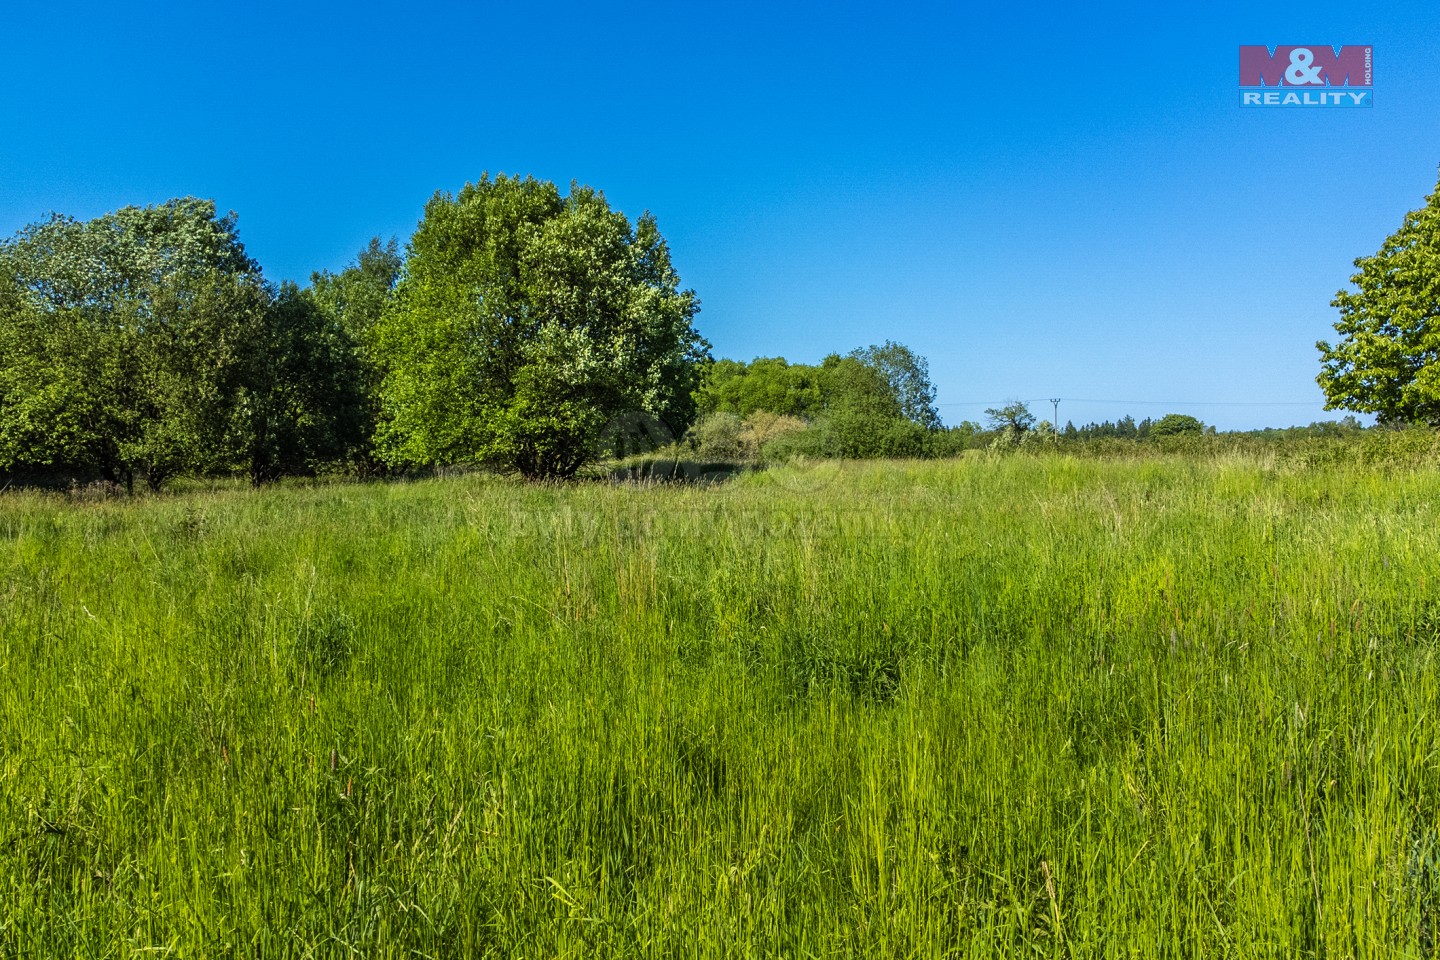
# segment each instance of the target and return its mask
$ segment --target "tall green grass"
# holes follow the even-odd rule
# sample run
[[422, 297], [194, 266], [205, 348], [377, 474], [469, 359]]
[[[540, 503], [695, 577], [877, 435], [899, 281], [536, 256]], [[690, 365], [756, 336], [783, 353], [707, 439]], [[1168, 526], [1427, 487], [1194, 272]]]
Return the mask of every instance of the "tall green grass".
[[390, 485], [215, 492], [87, 504], [12, 492], [0, 497], [0, 957], [991, 957], [1421, 957], [1440, 951], [1440, 679], [1440, 473], [1343, 465], [1282, 469], [1240, 457], [1127, 461], [983, 457], [948, 463], [820, 465], [755, 473], [719, 487], [524, 486], [478, 476]]

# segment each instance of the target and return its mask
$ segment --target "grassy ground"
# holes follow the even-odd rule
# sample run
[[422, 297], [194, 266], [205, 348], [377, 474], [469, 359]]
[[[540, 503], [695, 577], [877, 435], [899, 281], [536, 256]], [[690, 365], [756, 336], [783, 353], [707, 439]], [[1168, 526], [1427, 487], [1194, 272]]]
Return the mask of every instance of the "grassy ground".
[[714, 488], [528, 487], [477, 476], [406, 484], [218, 492], [85, 504], [12, 492], [0, 497], [0, 956], [986, 957], [1432, 957], [1440, 946], [1440, 515], [1440, 473], [1340, 465], [1278, 468], [1248, 459], [1159, 458], [1142, 462], [977, 457], [960, 462], [811, 467], [760, 472]]

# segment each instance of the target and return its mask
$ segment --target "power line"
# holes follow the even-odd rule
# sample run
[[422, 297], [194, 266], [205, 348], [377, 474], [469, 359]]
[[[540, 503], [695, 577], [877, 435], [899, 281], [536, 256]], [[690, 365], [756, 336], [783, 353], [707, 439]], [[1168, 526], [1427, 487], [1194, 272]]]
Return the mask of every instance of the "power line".
[[[1323, 405], [1323, 400], [1319, 399], [1306, 401], [1199, 401], [1104, 399], [1064, 397], [1058, 399], [1064, 402], [1168, 406], [1307, 406]], [[1017, 402], [1012, 398], [1006, 400], [960, 401], [935, 404], [940, 407], [963, 406], [999, 405]], [[1025, 403], [1057, 402], [1056, 398], [1035, 398], [1019, 401]]]
[[1174, 405], [1241, 406], [1312, 406], [1318, 404], [1323, 404], [1323, 400], [1319, 399], [1303, 401], [1181, 401], [1105, 400], [1085, 398], [1064, 398], [1073, 402], [1100, 403], [1120, 403], [1142, 405]]

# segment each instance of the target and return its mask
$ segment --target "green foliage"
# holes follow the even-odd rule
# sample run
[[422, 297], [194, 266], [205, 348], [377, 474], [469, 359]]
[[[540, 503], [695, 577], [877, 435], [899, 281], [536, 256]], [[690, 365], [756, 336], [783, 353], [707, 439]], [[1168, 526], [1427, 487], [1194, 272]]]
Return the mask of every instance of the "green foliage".
[[[0, 956], [9, 957], [802, 957], [1429, 957], [1439, 928], [1440, 600], [1433, 581], [1440, 540], [1440, 476], [1432, 466], [1305, 465], [1266, 453], [1176, 458], [1157, 445], [1118, 441], [1134, 460], [968, 457], [955, 462], [780, 466], [710, 489], [523, 485], [483, 475], [403, 484], [287, 487], [72, 504], [60, 496], [0, 494], [0, 824]], [[1430, 430], [1301, 437], [1308, 444], [1431, 445]]]
[[0, 467], [39, 465], [95, 472], [128, 486], [138, 471], [155, 487], [177, 472], [214, 470], [224, 467], [235, 442], [232, 402], [249, 346], [265, 325], [269, 295], [256, 266], [239, 243], [233, 216], [216, 217], [214, 202], [186, 199], [146, 208], [129, 207], [85, 223], [56, 215], [0, 245], [0, 269], [6, 292], [0, 299]]
[[1387, 238], [1376, 255], [1355, 260], [1358, 272], [1350, 279], [1357, 289], [1338, 291], [1332, 304], [1341, 314], [1334, 327], [1340, 338], [1335, 343], [1317, 342], [1323, 366], [1317, 380], [1325, 394], [1327, 409], [1343, 409], [1376, 414], [1382, 423], [1422, 423], [1440, 426], [1440, 293], [1440, 190], [1439, 186], [1423, 207], [1407, 214], [1399, 230]]
[[1151, 419], [1146, 418], [1137, 423], [1132, 416], [1126, 415], [1113, 422], [1090, 423], [1078, 428], [1069, 423], [1062, 435], [1067, 439], [1076, 439], [1084, 441], [1102, 439], [1142, 439], [1148, 435], [1153, 423]]
[[928, 430], [940, 429], [941, 421], [935, 406], [936, 391], [929, 379], [928, 361], [904, 345], [888, 340], [883, 344], [853, 351], [850, 356], [880, 373], [899, 405], [901, 417]]
[[[926, 456], [932, 435], [940, 429], [926, 361], [905, 346], [891, 342], [856, 350], [845, 356], [830, 354], [818, 365], [791, 364], [782, 358], [759, 358], [747, 364], [724, 359], [710, 365], [695, 398], [702, 413], [734, 415], [749, 421], [761, 413], [810, 421], [812, 425], [806, 438], [792, 438], [769, 448], [768, 457], [786, 453], [840, 458], [909, 457]], [[771, 437], [756, 445], [764, 448]], [[784, 432], [795, 433], [793, 425]]]
[[783, 358], [757, 358], [747, 364], [723, 358], [709, 364], [695, 396], [700, 413], [727, 413], [743, 418], [759, 411], [805, 418], [817, 417], [824, 410], [823, 375], [817, 366], [789, 363]]
[[921, 424], [905, 421], [902, 402], [882, 370], [855, 354], [843, 357], [832, 354], [822, 361], [821, 367], [824, 377], [825, 412], [816, 425], [825, 438], [826, 456], [845, 458], [863, 458], [913, 455], [913, 452], [895, 452], [906, 449], [908, 442], [924, 434]]
[[803, 419], [791, 415], [777, 414], [762, 410], [752, 413], [743, 423], [739, 438], [746, 459], [760, 459], [764, 457], [766, 448], [783, 438], [793, 436], [807, 431], [811, 428]]
[[744, 429], [744, 421], [736, 414], [726, 411], [718, 411], [702, 415], [688, 431], [687, 440], [696, 456], [705, 460], [741, 460], [746, 454], [740, 437]]
[[976, 448], [981, 442], [979, 424], [971, 421], [963, 421], [954, 427], [938, 429], [927, 434], [926, 441], [926, 456], [936, 458], [945, 458], [959, 456], [967, 450]]
[[596, 191], [575, 184], [564, 199], [552, 183], [502, 176], [467, 185], [457, 197], [436, 194], [411, 242], [405, 271], [375, 330], [374, 345], [383, 374], [379, 450], [390, 463], [492, 462], [533, 478], [567, 477], [597, 455], [605, 426], [619, 416], [638, 412], [661, 420], [680, 433], [695, 414], [691, 396], [708, 347], [691, 324], [699, 305], [692, 291], [683, 291], [653, 217], [644, 214], [632, 225]]
[[766, 442], [760, 449], [760, 460], [768, 464], [778, 464], [793, 461], [815, 460], [835, 457], [823, 420], [804, 429], [781, 434]]
[[372, 445], [381, 420], [379, 396], [383, 373], [375, 345], [377, 326], [404, 268], [397, 241], [392, 237], [386, 244], [375, 236], [349, 267], [337, 274], [322, 271], [313, 274], [311, 286], [303, 292], [328, 321], [327, 328], [338, 339], [343, 338], [348, 356], [343, 359], [355, 379], [348, 387], [355, 396], [353, 433], [344, 455], [363, 476], [383, 472], [385, 466]]
[[1049, 421], [1041, 421], [1032, 427], [1025, 429], [1016, 429], [1011, 426], [1001, 426], [992, 431], [987, 449], [995, 453], [1007, 453], [1022, 452], [1031, 453], [1050, 452], [1059, 448], [1062, 438]]
[[214, 201], [184, 198], [149, 207], [126, 207], [86, 223], [54, 213], [49, 220], [27, 226], [3, 245], [3, 258], [12, 274], [35, 299], [53, 309], [90, 308], [101, 315], [130, 305], [142, 310], [154, 292], [169, 285], [200, 281], [209, 273], [250, 277], [259, 276], [259, 266], [248, 256], [238, 238], [235, 214], [217, 216]]
[[387, 305], [404, 265], [396, 238], [384, 243], [375, 236], [349, 266], [338, 274], [322, 271], [313, 274], [307, 293], [319, 309], [354, 341], [362, 354], [367, 350], [371, 334]]
[[1193, 416], [1181, 414], [1167, 414], [1150, 426], [1148, 432], [1151, 437], [1164, 437], [1191, 434], [1201, 434], [1205, 432], [1205, 424]]
[[126, 208], [85, 223], [58, 216], [26, 228], [0, 249], [0, 467], [46, 467], [96, 473], [128, 487], [138, 472], [153, 489], [177, 474], [244, 470], [256, 483], [312, 468], [316, 460], [336, 458], [357, 442], [363, 425], [356, 420], [364, 388], [346, 332], [289, 284], [277, 291], [268, 286], [238, 239], [233, 215], [217, 217], [213, 202], [187, 198], [148, 208]]
[[342, 460], [363, 444], [366, 428], [365, 378], [361, 359], [346, 328], [331, 319], [294, 284], [286, 282], [278, 290], [266, 310], [266, 321], [248, 345], [247, 366], [236, 388], [236, 439], [244, 468], [254, 484], [273, 481], [282, 476], [310, 473], [318, 463]]
[[989, 408], [985, 411], [990, 429], [1007, 435], [1007, 442], [1018, 442], [1020, 436], [1033, 427], [1036, 419], [1024, 402], [1016, 400], [998, 408]]
[[814, 431], [805, 421], [797, 417], [758, 410], [743, 419], [730, 412], [717, 412], [703, 415], [691, 429], [686, 438], [694, 455], [702, 460], [717, 461], [753, 461], [765, 458], [767, 449], [778, 450], [773, 444], [792, 435]]

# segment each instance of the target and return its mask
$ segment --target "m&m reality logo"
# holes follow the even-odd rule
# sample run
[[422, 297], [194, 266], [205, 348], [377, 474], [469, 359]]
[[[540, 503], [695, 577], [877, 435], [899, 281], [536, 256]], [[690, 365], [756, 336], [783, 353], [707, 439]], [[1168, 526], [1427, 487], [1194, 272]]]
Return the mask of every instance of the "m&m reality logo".
[[1333, 47], [1329, 45], [1257, 46], [1241, 45], [1240, 50], [1240, 106], [1245, 107], [1311, 107], [1348, 108], [1373, 106], [1373, 54], [1371, 45], [1349, 45]]

